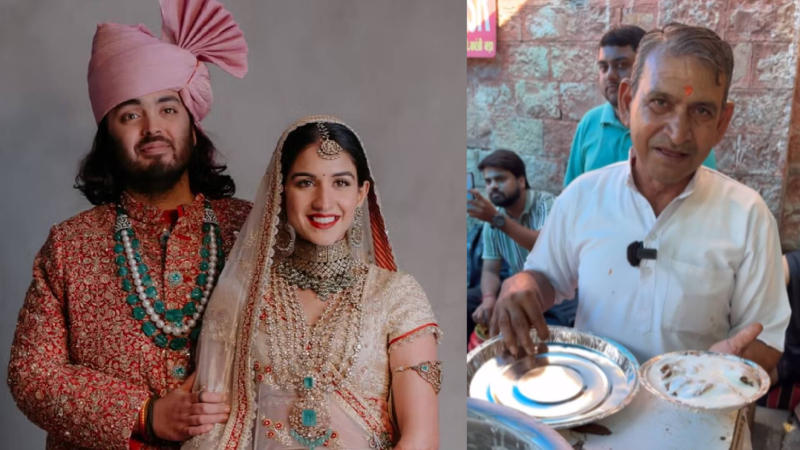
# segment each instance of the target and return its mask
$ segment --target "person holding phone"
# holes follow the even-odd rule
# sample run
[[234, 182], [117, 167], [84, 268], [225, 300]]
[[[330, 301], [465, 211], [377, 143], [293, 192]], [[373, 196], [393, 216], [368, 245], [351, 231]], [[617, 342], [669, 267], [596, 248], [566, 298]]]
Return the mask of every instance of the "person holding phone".
[[[482, 232], [483, 258], [480, 286], [481, 297], [480, 302], [467, 300], [469, 305], [476, 306], [470, 317], [477, 323], [488, 325], [501, 283], [500, 271], [505, 260], [512, 274], [521, 270], [528, 254], [536, 241], [540, 229], [543, 225], [554, 199], [552, 194], [531, 189], [525, 173], [525, 165], [521, 158], [513, 151], [502, 149], [492, 152], [477, 165], [485, 180], [488, 199], [474, 188], [467, 191], [474, 197], [467, 202], [467, 214], [484, 222]], [[557, 316], [553, 316], [555, 322], [567, 324]]]
[[467, 175], [467, 181], [466, 185], [467, 189], [467, 200], [472, 200], [476, 197], [469, 191], [475, 188], [474, 174], [470, 172], [467, 172], [466, 177]]

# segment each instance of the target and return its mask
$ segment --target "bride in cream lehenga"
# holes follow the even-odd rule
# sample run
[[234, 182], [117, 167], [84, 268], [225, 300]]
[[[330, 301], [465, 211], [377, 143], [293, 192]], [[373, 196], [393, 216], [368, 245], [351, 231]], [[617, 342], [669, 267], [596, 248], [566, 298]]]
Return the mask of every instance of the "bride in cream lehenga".
[[227, 423], [186, 443], [183, 448], [221, 449], [378, 448], [435, 448], [438, 444], [438, 394], [441, 376], [435, 345], [440, 332], [425, 294], [412, 276], [397, 271], [381, 213], [377, 192], [360, 139], [346, 124], [331, 116], [311, 116], [294, 123], [281, 137], [259, 189], [253, 209], [236, 242], [207, 309], [200, 341], [196, 390], [228, 393], [232, 409]]

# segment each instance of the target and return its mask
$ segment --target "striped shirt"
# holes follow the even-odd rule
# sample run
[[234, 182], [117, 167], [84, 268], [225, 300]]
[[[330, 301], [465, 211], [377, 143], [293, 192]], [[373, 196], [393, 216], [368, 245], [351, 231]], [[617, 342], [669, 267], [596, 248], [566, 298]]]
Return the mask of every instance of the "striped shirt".
[[[485, 223], [482, 234], [483, 240], [483, 252], [482, 259], [487, 260], [497, 260], [502, 259], [506, 261], [512, 274], [522, 270], [530, 249], [523, 248], [510, 237], [502, 231], [491, 227], [490, 223]], [[513, 219], [531, 229], [538, 230], [542, 227], [555, 198], [552, 194], [530, 189], [524, 191], [526, 195], [526, 202], [525, 207], [520, 217]], [[504, 208], [497, 207], [498, 212], [510, 217]]]

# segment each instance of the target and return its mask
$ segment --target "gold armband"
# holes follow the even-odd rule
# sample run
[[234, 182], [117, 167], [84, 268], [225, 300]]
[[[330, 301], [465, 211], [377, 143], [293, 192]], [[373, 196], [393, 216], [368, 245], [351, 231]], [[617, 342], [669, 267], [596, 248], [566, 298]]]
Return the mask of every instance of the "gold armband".
[[440, 393], [442, 376], [441, 367], [441, 361], [436, 360], [434, 361], [424, 361], [412, 366], [401, 366], [394, 369], [395, 372], [402, 372], [408, 370], [414, 370], [421, 378], [432, 386], [436, 394]]

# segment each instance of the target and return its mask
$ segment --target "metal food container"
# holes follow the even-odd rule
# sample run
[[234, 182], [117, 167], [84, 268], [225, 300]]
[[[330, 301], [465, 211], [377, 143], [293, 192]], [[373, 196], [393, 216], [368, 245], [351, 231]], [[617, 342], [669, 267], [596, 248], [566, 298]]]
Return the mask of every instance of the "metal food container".
[[[661, 400], [700, 412], [721, 412], [734, 411], [754, 402], [768, 391], [770, 384], [769, 376], [764, 369], [752, 361], [733, 355], [707, 351], [690, 350], [666, 353], [652, 358], [641, 366], [640, 375], [643, 384], [647, 390]], [[667, 383], [675, 379], [670, 370], [684, 363], [691, 363], [696, 373], [687, 375], [694, 385], [677, 388]], [[738, 386], [742, 389], [732, 394], [722, 397], [714, 394], [721, 390], [736, 391]], [[684, 393], [694, 388], [694, 392], [683, 395], [677, 389], [685, 389]], [[687, 376], [684, 376], [683, 383], [687, 384]], [[703, 367], [697, 369], [698, 364]]]

